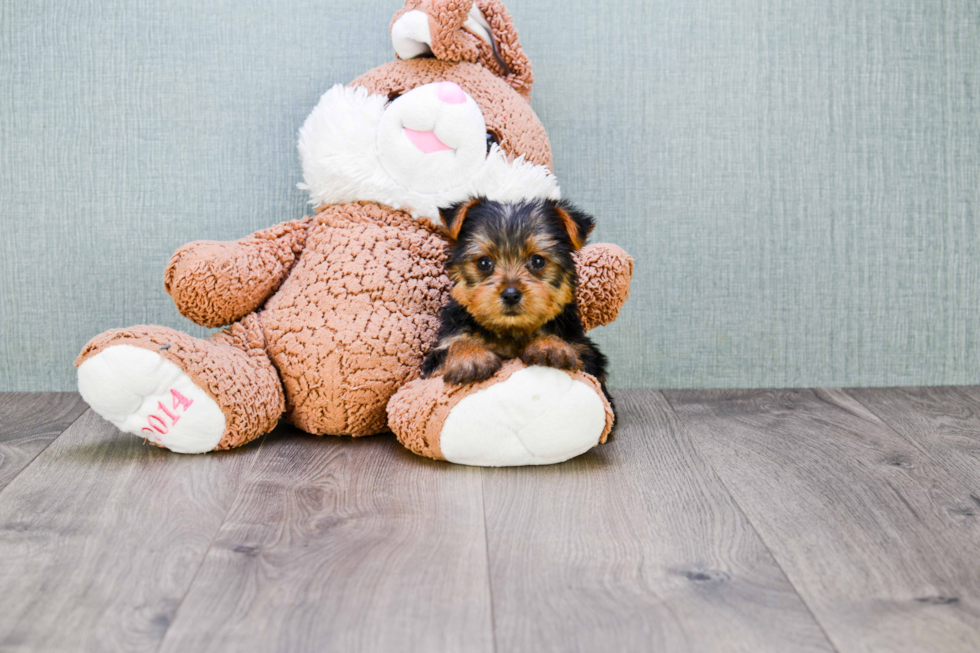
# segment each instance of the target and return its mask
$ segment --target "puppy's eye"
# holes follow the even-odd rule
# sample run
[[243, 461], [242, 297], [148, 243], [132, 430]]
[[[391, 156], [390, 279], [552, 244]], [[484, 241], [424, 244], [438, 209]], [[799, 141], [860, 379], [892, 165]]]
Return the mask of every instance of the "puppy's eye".
[[493, 145], [499, 144], [499, 140], [497, 136], [489, 130], [486, 134], [486, 139], [487, 151], [488, 155]]
[[529, 265], [531, 269], [536, 270], [542, 270], [545, 266], [547, 262], [545, 258], [539, 255], [532, 255], [529, 260]]
[[494, 266], [491, 258], [487, 256], [479, 258], [476, 262], [477, 267], [480, 272], [487, 274], [491, 272]]

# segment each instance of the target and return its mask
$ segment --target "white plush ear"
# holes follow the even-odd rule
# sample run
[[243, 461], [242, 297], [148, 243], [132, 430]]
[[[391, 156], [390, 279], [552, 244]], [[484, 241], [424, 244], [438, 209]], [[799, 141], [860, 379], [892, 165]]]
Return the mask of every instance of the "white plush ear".
[[[391, 27], [391, 39], [397, 55], [404, 60], [432, 54], [432, 38], [429, 17], [425, 12], [418, 10], [411, 10], [402, 15]], [[490, 25], [475, 3], [470, 10], [467, 19], [462, 26], [496, 49]]]
[[432, 41], [428, 15], [418, 10], [413, 10], [405, 13], [391, 26], [391, 38], [397, 55], [402, 59], [408, 59], [431, 54], [431, 45]]
[[496, 44], [493, 38], [490, 24], [475, 3], [474, 4], [468, 14], [468, 19], [464, 22], [464, 27], [493, 47], [496, 52]]

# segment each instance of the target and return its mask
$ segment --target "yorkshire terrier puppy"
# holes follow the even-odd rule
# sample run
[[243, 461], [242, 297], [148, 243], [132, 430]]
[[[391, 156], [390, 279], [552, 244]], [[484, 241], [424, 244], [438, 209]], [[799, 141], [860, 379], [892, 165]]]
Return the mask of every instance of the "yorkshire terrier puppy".
[[423, 377], [441, 374], [448, 384], [463, 384], [485, 380], [498, 371], [504, 359], [519, 358], [528, 366], [537, 365], [569, 370], [582, 370], [596, 378], [611, 401], [605, 387], [607, 359], [584, 333], [575, 298], [577, 276], [573, 253], [581, 249], [594, 226], [594, 220], [565, 201], [537, 200], [503, 204], [479, 197], [440, 211], [451, 242], [447, 268], [453, 284], [450, 300], [442, 310], [437, 343], [423, 362]]

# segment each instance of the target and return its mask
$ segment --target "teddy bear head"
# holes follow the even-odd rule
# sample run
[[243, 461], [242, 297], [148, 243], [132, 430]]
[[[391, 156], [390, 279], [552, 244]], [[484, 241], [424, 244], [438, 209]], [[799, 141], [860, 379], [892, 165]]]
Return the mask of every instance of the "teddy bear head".
[[391, 35], [398, 59], [367, 72], [348, 85], [336, 85], [325, 93], [300, 130], [299, 145], [305, 181], [299, 186], [308, 191], [315, 206], [354, 201], [374, 201], [439, 223], [439, 208], [480, 194], [500, 202], [540, 197], [558, 199], [560, 191], [552, 171], [552, 156], [546, 131], [528, 103], [533, 79], [530, 63], [522, 51], [510, 16], [499, 0], [409, 0], [392, 20]]

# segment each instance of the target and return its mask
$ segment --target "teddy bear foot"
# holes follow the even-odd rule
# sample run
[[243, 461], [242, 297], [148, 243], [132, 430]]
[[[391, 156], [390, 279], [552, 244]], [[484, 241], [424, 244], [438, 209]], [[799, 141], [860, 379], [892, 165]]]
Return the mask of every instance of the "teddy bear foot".
[[601, 399], [593, 389], [557, 369], [534, 366], [516, 372], [506, 380], [462, 399], [450, 412], [442, 429], [440, 440], [441, 451], [446, 460], [460, 464], [482, 466], [510, 466], [554, 464], [581, 455], [598, 444], [606, 423], [605, 408]]
[[613, 422], [613, 414], [595, 379], [581, 372], [572, 373], [539, 366], [527, 367], [515, 360], [507, 362], [495, 376], [487, 381], [466, 386], [449, 386], [439, 377], [411, 382], [401, 389], [388, 404], [389, 424], [401, 442], [415, 453], [460, 464], [476, 466], [515, 466], [554, 464], [573, 458], [604, 442]]
[[129, 345], [114, 345], [83, 361], [78, 369], [78, 385], [81, 395], [94, 411], [123, 431], [147, 439], [160, 446], [179, 453], [201, 453], [214, 450], [222, 438], [227, 423], [219, 405], [174, 363], [147, 349]]

